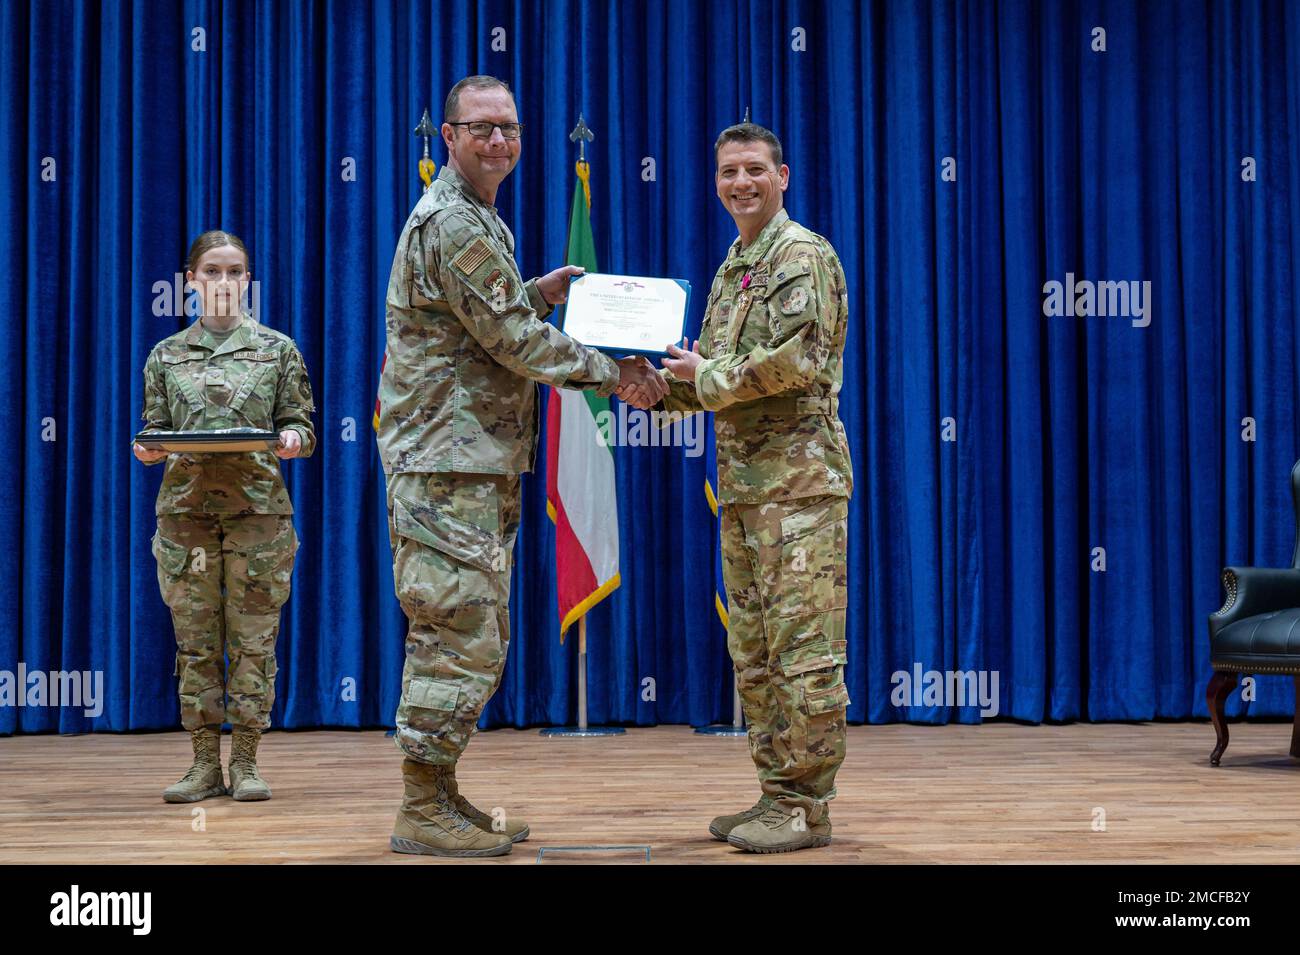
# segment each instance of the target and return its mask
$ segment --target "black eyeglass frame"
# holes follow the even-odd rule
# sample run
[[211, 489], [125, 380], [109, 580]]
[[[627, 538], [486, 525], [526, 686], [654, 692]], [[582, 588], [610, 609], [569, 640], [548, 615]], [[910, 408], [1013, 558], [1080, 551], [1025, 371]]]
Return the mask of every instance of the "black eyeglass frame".
[[[491, 127], [485, 136], [479, 136], [471, 130], [467, 130], [478, 139], [490, 140], [493, 130], [500, 129], [503, 139], [510, 141], [521, 139], [524, 125], [520, 123], [492, 123], [488, 121], [448, 121], [448, 125], [469, 127], [473, 125], [487, 125]], [[518, 135], [511, 137], [505, 133], [508, 126], [518, 129]]]

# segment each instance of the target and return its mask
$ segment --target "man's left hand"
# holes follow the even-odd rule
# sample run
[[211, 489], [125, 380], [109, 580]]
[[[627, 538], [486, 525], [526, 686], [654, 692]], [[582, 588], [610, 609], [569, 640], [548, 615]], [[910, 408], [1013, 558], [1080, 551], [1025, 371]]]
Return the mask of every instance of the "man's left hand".
[[670, 357], [661, 360], [661, 364], [679, 380], [694, 381], [696, 377], [696, 370], [703, 360], [699, 350], [699, 343], [696, 339], [690, 351], [684, 350], [688, 340], [683, 339], [682, 348], [670, 344], [666, 347]]
[[536, 286], [545, 301], [552, 306], [562, 304], [567, 300], [570, 278], [581, 275], [586, 272], [581, 266], [567, 265], [535, 279]]

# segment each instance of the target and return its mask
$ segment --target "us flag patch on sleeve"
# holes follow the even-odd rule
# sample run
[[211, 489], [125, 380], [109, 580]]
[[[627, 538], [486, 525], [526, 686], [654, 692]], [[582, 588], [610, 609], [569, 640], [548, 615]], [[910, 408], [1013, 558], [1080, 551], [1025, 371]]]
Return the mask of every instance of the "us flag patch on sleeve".
[[454, 257], [452, 265], [467, 275], [473, 273], [492, 254], [492, 250], [480, 236]]

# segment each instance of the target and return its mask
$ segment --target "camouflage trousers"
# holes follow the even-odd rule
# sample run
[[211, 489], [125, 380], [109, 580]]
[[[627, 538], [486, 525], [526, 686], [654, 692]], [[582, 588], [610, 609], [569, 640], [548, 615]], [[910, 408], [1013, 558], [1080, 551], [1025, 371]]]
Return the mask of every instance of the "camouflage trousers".
[[261, 728], [269, 726], [277, 669], [274, 651], [280, 623], [280, 609], [288, 598], [298, 540], [290, 516], [273, 514], [240, 515], [164, 514], [157, 517], [158, 529], [152, 543], [162, 598], [171, 611], [178, 647], [176, 662], [182, 723], [186, 730], [223, 722]]
[[402, 751], [418, 761], [454, 765], [476, 731], [481, 712], [500, 684], [510, 637], [508, 612], [512, 555], [520, 518], [520, 489], [518, 476], [457, 473], [398, 473], [388, 481], [389, 533], [393, 552], [395, 593], [408, 620], [401, 696], [397, 712], [395, 742]]
[[847, 581], [847, 497], [823, 496], [760, 504], [724, 504], [721, 509], [721, 540], [724, 579], [729, 603], [728, 647], [735, 667], [751, 752], [763, 792], [791, 810], [802, 808], [809, 822], [819, 821], [835, 794], [834, 777], [845, 756], [846, 707], [850, 703], [845, 685]]

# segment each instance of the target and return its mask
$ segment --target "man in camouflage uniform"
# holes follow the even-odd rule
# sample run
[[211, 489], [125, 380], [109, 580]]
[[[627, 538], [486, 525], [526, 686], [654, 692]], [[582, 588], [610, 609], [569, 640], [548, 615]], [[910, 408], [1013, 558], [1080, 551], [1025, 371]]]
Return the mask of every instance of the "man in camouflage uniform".
[[789, 175], [777, 137], [765, 128], [746, 123], [724, 130], [715, 145], [717, 193], [741, 232], [712, 283], [699, 340], [690, 352], [673, 346], [665, 363], [672, 389], [660, 408], [678, 412], [714, 411], [718, 454], [721, 542], [729, 607], [728, 639], [763, 795], [751, 810], [712, 820], [713, 836], [751, 852], [778, 852], [829, 844], [831, 831], [827, 802], [835, 796], [834, 777], [845, 756], [846, 704], [847, 511], [852, 488], [852, 466], [845, 432], [837, 414], [848, 313], [844, 272], [830, 243], [789, 219], [782, 202]]
[[502, 676], [509, 640], [508, 610], [512, 553], [520, 518], [519, 475], [533, 467], [537, 440], [537, 382], [655, 401], [668, 389], [645, 360], [616, 361], [565, 336], [541, 318], [566, 297], [568, 278], [582, 270], [570, 266], [524, 283], [513, 258], [514, 238], [493, 207], [497, 188], [518, 161], [521, 131], [513, 98], [505, 84], [490, 77], [470, 77], [452, 87], [441, 131], [449, 161], [410, 215], [396, 249], [386, 300], [387, 354], [380, 382], [378, 444], [386, 475], [395, 590], [409, 624], [395, 742], [403, 752], [405, 795], [389, 845], [397, 852], [468, 857], [503, 854], [529, 833], [523, 821], [481, 812], [458, 793], [454, 768]]
[[[152, 542], [162, 597], [172, 614], [178, 646], [176, 661], [182, 722], [194, 739], [195, 767], [163, 795], [168, 802], [188, 802], [224, 793], [219, 756], [219, 728], [224, 721], [233, 724], [230, 794], [241, 801], [267, 799], [271, 794], [255, 765], [259, 733], [269, 726], [276, 674], [275, 644], [298, 545], [292, 519], [293, 510], [275, 457], [309, 456], [315, 448], [312, 393], [301, 355], [290, 337], [244, 317], [232, 330], [210, 331], [201, 320], [156, 345], [144, 368], [144, 430], [211, 430], [242, 427], [280, 431], [281, 447], [275, 452], [188, 454], [135, 450], [146, 465], [168, 458], [156, 505], [158, 531]], [[229, 669], [223, 673], [223, 653], [229, 656]]]

